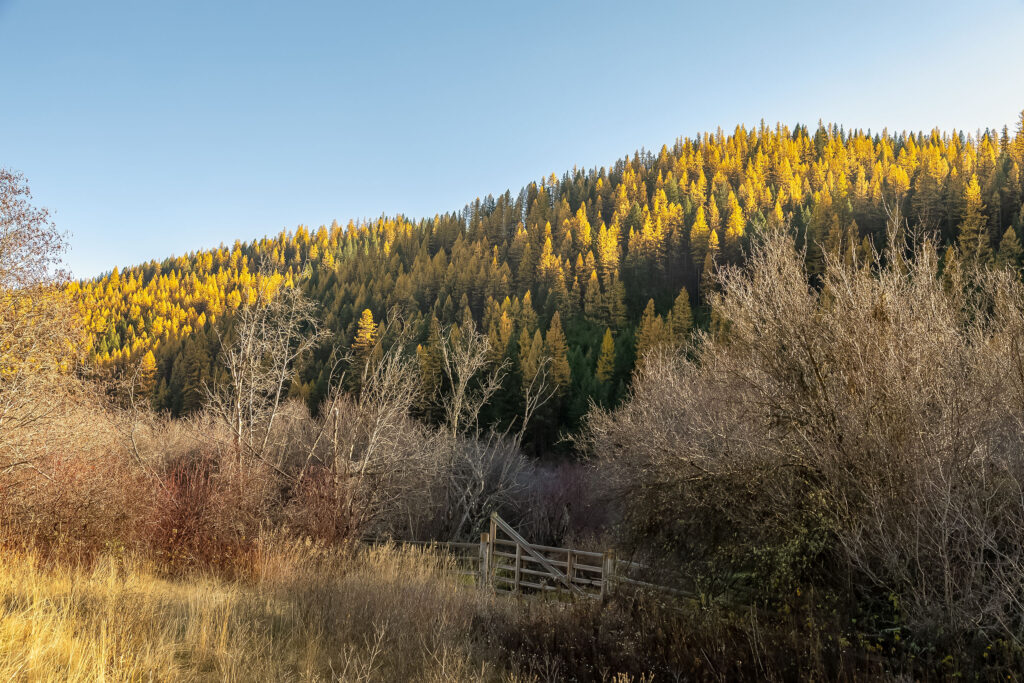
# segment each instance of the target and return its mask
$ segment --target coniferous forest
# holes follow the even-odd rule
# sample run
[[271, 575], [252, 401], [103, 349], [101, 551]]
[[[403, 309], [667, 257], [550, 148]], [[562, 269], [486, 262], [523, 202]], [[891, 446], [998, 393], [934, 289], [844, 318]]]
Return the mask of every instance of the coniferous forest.
[[615, 406], [625, 394], [637, 359], [656, 346], [687, 343], [694, 328], [708, 329], [716, 317], [707, 302], [717, 268], [741, 264], [760, 235], [790, 231], [812, 278], [821, 276], [828, 254], [863, 261], [887, 245], [887, 226], [898, 225], [906, 244], [928, 234], [942, 246], [946, 266], [952, 261], [1020, 267], [1024, 209], [1024, 130], [902, 132], [850, 130], [819, 123], [818, 127], [777, 125], [700, 134], [653, 152], [642, 150], [607, 167], [573, 170], [424, 219], [393, 216], [362, 223], [299, 228], [291, 232], [129, 267], [70, 285], [89, 335], [89, 352], [101, 370], [114, 376], [137, 371], [143, 393], [154, 409], [181, 417], [202, 407], [205, 386], [224, 382], [220, 352], [231, 337], [233, 311], [283, 287], [298, 287], [314, 301], [329, 335], [297, 360], [301, 369], [287, 391], [317, 411], [343, 355], [354, 362], [391, 334], [416, 348], [421, 383], [415, 409], [426, 420], [439, 420], [438, 397], [447, 391], [439, 358], [442, 335], [472, 327], [489, 338], [490, 364], [509, 368], [483, 416], [490, 425], [509, 426], [523, 410], [524, 390], [539, 374], [558, 389], [531, 420], [526, 440], [536, 454], [566, 449], [561, 434], [576, 429], [590, 405]]

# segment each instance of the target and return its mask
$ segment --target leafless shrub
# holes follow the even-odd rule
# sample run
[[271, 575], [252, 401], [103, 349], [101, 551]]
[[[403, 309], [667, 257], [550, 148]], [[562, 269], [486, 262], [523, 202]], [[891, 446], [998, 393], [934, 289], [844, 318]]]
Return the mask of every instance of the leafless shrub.
[[1024, 288], [1011, 272], [976, 272], [943, 285], [934, 248], [925, 241], [909, 260], [893, 249], [883, 255], [886, 263], [850, 265], [829, 256], [820, 290], [809, 287], [801, 256], [786, 237], [768, 237], [743, 269], [725, 270], [712, 303], [718, 320], [717, 335], [700, 338], [693, 360], [670, 354], [653, 355], [637, 373], [630, 401], [616, 412], [595, 411], [588, 420], [590, 443], [611, 475], [640, 535], [670, 537], [678, 553], [693, 559], [713, 557], [726, 583], [738, 567], [767, 562], [775, 589], [792, 586], [795, 581], [817, 580], [896, 597], [898, 617], [919, 631], [959, 638], [985, 632], [1017, 640], [1024, 636], [1023, 573], [1024, 526], [1021, 332], [1024, 319]]
[[523, 488], [522, 475], [530, 469], [530, 465], [521, 452], [517, 441], [498, 434], [491, 433], [478, 438], [446, 437], [439, 442], [441, 446], [436, 490], [438, 515], [429, 520], [427, 537], [454, 540], [472, 537], [484, 528], [491, 513], [517, 507]]
[[515, 437], [481, 431], [477, 418], [499, 386], [506, 367], [489, 367], [487, 338], [471, 329], [443, 331], [441, 347], [442, 369], [450, 392], [438, 398], [446, 421], [442, 427], [431, 428], [412, 418], [420, 383], [417, 359], [408, 349], [407, 329], [394, 321], [382, 337], [391, 336], [391, 346], [370, 355], [361, 371], [358, 395], [334, 388], [322, 408], [299, 476], [298, 495], [291, 509], [292, 523], [326, 537], [345, 537], [361, 533], [390, 534], [416, 538], [452, 538], [474, 534], [491, 511], [509, 504], [520, 487], [519, 477], [527, 466]]
[[442, 371], [451, 390], [444, 398], [443, 408], [447, 419], [447, 432], [438, 435], [437, 456], [435, 460], [435, 515], [428, 525], [430, 536], [451, 539], [470, 537], [478, 531], [492, 512], [514, 506], [522, 489], [522, 475], [531, 468], [520, 450], [522, 436], [533, 412], [553, 394], [541, 371], [526, 389], [525, 408], [519, 432], [510, 435], [511, 425], [503, 432], [480, 429], [479, 413], [500, 388], [508, 369], [506, 362], [493, 366], [488, 362], [491, 352], [488, 338], [469, 326], [457, 330], [450, 329], [443, 334], [441, 347]]
[[152, 497], [148, 478], [131, 460], [99, 404], [87, 392], [75, 395], [77, 405], [36, 431], [41, 440], [33, 449], [33, 467], [15, 468], [5, 476], [0, 494], [0, 544], [31, 545], [49, 554], [85, 559], [111, 549], [136, 547], [150, 518]]
[[[338, 539], [366, 533], [391, 532], [396, 525], [404, 526], [407, 510], [421, 504], [432, 481], [433, 472], [430, 463], [432, 438], [430, 432], [399, 408], [408, 399], [384, 387], [376, 387], [355, 398], [339, 390], [332, 393], [317, 422], [318, 437], [298, 477], [297, 495], [290, 509], [294, 523], [322, 537]], [[383, 383], [402, 382], [401, 378], [386, 374], [379, 377]]]
[[517, 525], [523, 535], [535, 542], [553, 546], [589, 548], [612, 547], [605, 544], [601, 537], [611, 522], [610, 510], [603, 499], [603, 482], [594, 469], [583, 463], [565, 462], [554, 465], [533, 467], [525, 474], [523, 483], [524, 499]]

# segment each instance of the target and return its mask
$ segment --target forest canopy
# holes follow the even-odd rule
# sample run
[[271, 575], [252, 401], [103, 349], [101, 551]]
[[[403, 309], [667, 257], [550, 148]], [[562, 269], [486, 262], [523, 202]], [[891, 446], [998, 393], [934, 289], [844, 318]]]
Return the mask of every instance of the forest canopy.
[[418, 220], [400, 216], [292, 232], [135, 266], [69, 285], [90, 335], [90, 352], [99, 365], [116, 374], [138, 367], [154, 407], [181, 416], [201, 407], [204, 385], [222, 381], [221, 345], [234, 310], [285, 287], [299, 286], [318, 305], [323, 328], [333, 334], [300, 360], [299, 378], [287, 390], [316, 409], [328, 392], [333, 363], [340, 349], [362, 358], [391, 319], [400, 318], [414, 329], [423, 385], [417, 411], [429, 419], [438, 419], [435, 395], [445, 389], [437, 363], [439, 338], [446, 329], [472, 327], [489, 337], [492, 364], [511, 368], [484, 417], [493, 424], [509, 424], [522, 410], [524, 388], [539, 370], [558, 390], [535, 417], [528, 440], [543, 449], [556, 441], [561, 430], [574, 428], [591, 403], [610, 407], [622, 398], [637, 359], [659, 345], [686, 342], [694, 326], [706, 327], [711, 317], [707, 304], [718, 266], [741, 264], [758, 233], [790, 230], [812, 279], [821, 276], [828, 253], [864, 260], [885, 245], [888, 227], [898, 224], [907, 239], [928, 234], [944, 251], [945, 257], [983, 266], [997, 263], [1019, 268], [1024, 217], [1024, 113], [1015, 131], [898, 133], [845, 130], [835, 125], [743, 128], [680, 139], [656, 152], [640, 151], [607, 167], [554, 174], [521, 190], [475, 200], [460, 211]]

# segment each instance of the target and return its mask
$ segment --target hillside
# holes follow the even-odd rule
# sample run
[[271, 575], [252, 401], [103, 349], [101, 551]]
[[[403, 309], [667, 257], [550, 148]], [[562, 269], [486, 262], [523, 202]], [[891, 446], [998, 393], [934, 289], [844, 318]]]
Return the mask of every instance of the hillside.
[[[547, 356], [560, 394], [538, 414], [532, 437], [536, 443], [551, 443], [562, 428], [575, 426], [591, 401], [612, 405], [622, 396], [638, 354], [664, 341], [683, 341], [693, 324], [706, 324], [705, 290], [715, 264], [739, 264], [756, 234], [789, 227], [805, 251], [810, 274], [821, 273], [825, 250], [866, 252], [883, 246], [889, 217], [898, 212], [910, 234], [935, 231], [944, 245], [956, 245], [964, 258], [1020, 264], [1019, 234], [1024, 228], [1024, 131], [902, 133], [845, 131], [836, 126], [761, 127], [682, 139], [654, 154], [642, 151], [607, 168], [573, 171], [469, 204], [463, 210], [417, 221], [401, 216], [293, 232], [127, 268], [71, 286], [92, 337], [91, 353], [100, 365], [115, 372], [141, 362], [154, 406], [180, 416], [200, 407], [202, 383], [219, 373], [217, 328], [257, 289], [299, 284], [321, 307], [322, 319], [335, 336], [305, 363], [291, 391], [315, 407], [325, 394], [331, 350], [350, 346], [360, 327], [399, 315], [414, 324], [419, 339], [424, 396], [429, 397], [440, 387], [433, 340], [443, 326], [473, 324], [490, 337], [494, 363], [508, 361], [513, 370], [492, 406], [491, 420], [505, 423], [520, 409], [521, 385]], [[420, 411], [430, 417], [430, 398], [424, 398]]]

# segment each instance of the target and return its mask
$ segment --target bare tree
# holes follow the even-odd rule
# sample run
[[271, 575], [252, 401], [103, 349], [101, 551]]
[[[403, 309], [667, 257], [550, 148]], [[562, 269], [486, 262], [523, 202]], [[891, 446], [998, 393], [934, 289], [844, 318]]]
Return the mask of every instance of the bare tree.
[[448, 427], [453, 436], [467, 430], [479, 431], [479, 413], [500, 388], [508, 369], [508, 362], [504, 361], [488, 370], [490, 349], [489, 339], [468, 324], [462, 328], [449, 327], [442, 333], [440, 349], [443, 372], [450, 387], [450, 393], [444, 402], [444, 410]]
[[127, 444], [129, 452], [137, 465], [154, 479], [163, 488], [163, 482], [154, 473], [151, 460], [156, 460], [152, 454], [144, 454], [140, 441], [140, 434], [154, 430], [159, 420], [152, 410], [147, 397], [146, 379], [143, 375], [143, 366], [141, 359], [125, 368], [121, 374], [112, 380], [115, 401], [104, 414]]
[[282, 287], [274, 292], [258, 286], [253, 301], [245, 304], [236, 312], [229, 336], [221, 338], [225, 347], [220, 356], [230, 382], [205, 388], [209, 408], [230, 427], [237, 457], [250, 457], [266, 461], [269, 442], [284, 398], [297, 371], [296, 361], [314, 348], [329, 334], [319, 326], [315, 306], [297, 287]]
[[45, 438], [45, 429], [54, 415], [67, 406], [71, 382], [69, 373], [81, 359], [85, 344], [73, 302], [63, 287], [68, 275], [60, 269], [60, 257], [65, 247], [62, 234], [57, 231], [46, 209], [33, 206], [29, 189], [22, 175], [0, 168], [0, 475], [22, 466], [34, 467]]
[[[298, 499], [292, 510], [295, 523], [319, 534], [339, 538], [364, 533], [392, 533], [405, 526], [411, 515], [418, 515], [431, 505], [430, 494], [438, 475], [436, 433], [410, 416], [419, 391], [419, 376], [416, 356], [408, 351], [409, 328], [395, 316], [381, 337], [393, 333], [389, 349], [377, 349], [362, 363], [358, 392], [345, 391], [342, 373], [338, 374], [316, 420], [315, 435], [311, 439], [297, 478]], [[348, 359], [342, 358], [334, 366], [339, 369]]]
[[[315, 435], [299, 476], [312, 503], [296, 510], [306, 524], [337, 535], [368, 532], [401, 534], [414, 537], [453, 538], [472, 533], [490, 512], [513, 503], [528, 465], [519, 448], [521, 436], [481, 428], [478, 417], [500, 386], [508, 365], [488, 363], [488, 339], [470, 328], [441, 332], [441, 368], [449, 391], [438, 397], [446, 422], [434, 429], [411, 417], [420, 386], [418, 359], [410, 350], [412, 329], [394, 314], [377, 341], [388, 339], [388, 347], [375, 349], [362, 366], [358, 393], [345, 392], [338, 380], [321, 409]], [[536, 380], [528, 394], [526, 420], [549, 393], [542, 377]]]
[[479, 421], [480, 412], [501, 387], [508, 370], [507, 360], [488, 368], [491, 349], [487, 337], [467, 326], [457, 331], [450, 329], [443, 335], [441, 347], [442, 369], [451, 390], [444, 403], [447, 426], [444, 451], [448, 458], [444, 464], [442, 494], [444, 498], [441, 528], [434, 533], [455, 539], [476, 532], [483, 521], [494, 511], [513, 505], [522, 487], [522, 476], [530, 467], [521, 452], [521, 442], [530, 419], [538, 408], [553, 396], [557, 388], [547, 381], [547, 358], [524, 389], [524, 409], [518, 433], [511, 433], [512, 423], [504, 431], [482, 430]]

